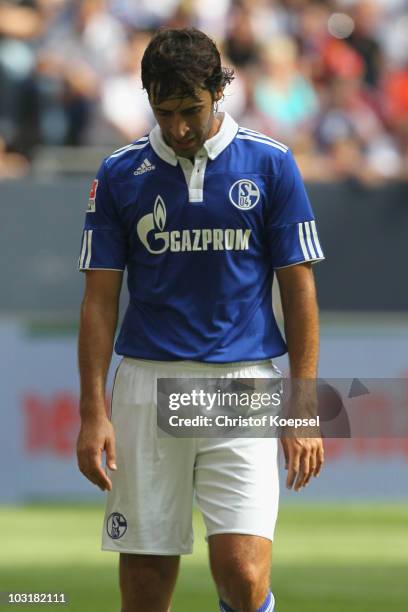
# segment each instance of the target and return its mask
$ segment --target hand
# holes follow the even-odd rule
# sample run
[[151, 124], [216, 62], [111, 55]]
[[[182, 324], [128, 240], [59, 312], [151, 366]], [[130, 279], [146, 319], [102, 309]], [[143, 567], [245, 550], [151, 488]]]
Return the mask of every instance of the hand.
[[285, 457], [285, 469], [288, 470], [286, 485], [289, 490], [294, 486], [294, 490], [297, 491], [308, 484], [312, 476], [318, 477], [324, 462], [324, 451], [322, 439], [319, 437], [308, 438], [288, 437], [282, 437], [281, 442]]
[[106, 461], [107, 465], [110, 470], [116, 470], [115, 455], [115, 434], [112, 424], [106, 416], [92, 417], [83, 419], [77, 443], [77, 458], [79, 468], [86, 478], [96, 485], [103, 491], [107, 490], [112, 491], [112, 482], [105, 472], [102, 467], [102, 455], [105, 450], [106, 454]]

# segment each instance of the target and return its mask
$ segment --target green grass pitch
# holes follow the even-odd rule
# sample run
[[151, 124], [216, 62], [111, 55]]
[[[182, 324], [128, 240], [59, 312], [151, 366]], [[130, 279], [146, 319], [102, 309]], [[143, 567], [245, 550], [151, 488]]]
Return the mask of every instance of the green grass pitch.
[[[276, 612], [402, 612], [408, 610], [408, 505], [381, 505], [374, 503], [363, 505], [312, 505], [299, 503], [281, 506], [273, 554], [272, 583], [277, 602]], [[73, 612], [120, 612], [117, 582], [117, 559], [115, 554], [99, 552], [102, 506], [34, 505], [23, 507], [0, 507], [0, 591], [29, 592], [65, 592], [69, 601], [68, 609]], [[173, 612], [214, 612], [219, 608], [207, 565], [207, 553], [201, 517], [195, 512], [195, 551], [193, 556], [184, 557], [173, 605]], [[27, 609], [39, 606], [23, 605], [17, 607]], [[54, 604], [47, 607], [62, 608]]]

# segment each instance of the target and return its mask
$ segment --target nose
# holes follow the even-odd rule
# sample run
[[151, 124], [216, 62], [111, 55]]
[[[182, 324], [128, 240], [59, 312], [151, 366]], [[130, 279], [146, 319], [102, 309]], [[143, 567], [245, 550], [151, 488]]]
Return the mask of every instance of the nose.
[[172, 136], [175, 140], [180, 141], [187, 139], [189, 135], [190, 129], [185, 119], [181, 117], [179, 118], [174, 118], [170, 131]]

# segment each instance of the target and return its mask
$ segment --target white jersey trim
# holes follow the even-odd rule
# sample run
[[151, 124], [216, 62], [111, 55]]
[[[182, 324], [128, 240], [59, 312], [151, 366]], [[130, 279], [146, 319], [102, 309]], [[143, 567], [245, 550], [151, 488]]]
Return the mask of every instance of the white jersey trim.
[[315, 219], [310, 222], [314, 242], [318, 256], [320, 259], [324, 259], [324, 257], [319, 241], [316, 228]]
[[79, 260], [79, 267], [80, 269], [83, 268], [84, 263], [84, 259], [86, 251], [87, 237], [87, 231], [85, 230], [83, 235], [82, 246], [81, 252]]
[[138, 144], [148, 140], [148, 139], [147, 135], [146, 137], [142, 137], [139, 139], [134, 143], [130, 143], [126, 145], [115, 150], [113, 153], [114, 154], [118, 153], [133, 146], [134, 144]]
[[125, 269], [124, 268], [118, 269], [120, 268], [115, 268], [97, 267], [93, 267], [83, 268], [84, 267], [80, 268], [80, 271], [86, 271], [90, 270], [91, 271], [96, 270], [115, 271], [124, 272]]
[[316, 259], [316, 254], [313, 243], [311, 238], [309, 222], [305, 222], [304, 227], [305, 225], [306, 240], [309, 252], [311, 256], [311, 259]]
[[223, 120], [219, 130], [213, 137], [205, 141], [204, 146], [210, 159], [213, 160], [233, 141], [237, 134], [238, 130], [238, 125], [232, 117], [225, 111]]
[[92, 252], [92, 240], [93, 230], [89, 230], [88, 232], [87, 241], [87, 255], [84, 267], [85, 269], [89, 268]]
[[316, 230], [315, 221], [307, 221], [298, 223], [298, 234], [299, 242], [303, 257], [303, 259], [284, 266], [274, 266], [275, 269], [290, 267], [298, 264], [307, 262], [314, 263], [325, 259], [325, 258], [320, 245]]
[[[205, 141], [203, 146], [209, 158], [213, 160], [233, 141], [238, 131], [238, 125], [235, 121], [229, 114], [225, 112], [224, 117], [219, 130], [213, 137]], [[179, 160], [172, 148], [168, 146], [164, 140], [159, 126], [157, 124], [149, 134], [150, 143], [154, 151], [161, 159], [174, 166], [177, 166]]]
[[252, 130], [248, 128], [240, 127], [239, 132], [257, 137], [265, 140], [270, 141], [286, 150], [289, 150], [289, 147], [283, 143], [274, 139], [271, 137], [259, 132]]
[[82, 241], [81, 253], [78, 261], [78, 265], [79, 271], [92, 270], [111, 270], [124, 272], [125, 268], [111, 268], [105, 267], [91, 266], [92, 249], [93, 229], [89, 230], [84, 230]]
[[137, 150], [145, 148], [149, 143], [147, 137], [144, 137], [140, 139], [135, 143], [119, 149], [112, 154], [106, 159], [110, 159], [118, 157], [127, 152], [133, 150]]
[[290, 267], [291, 267], [304, 263], [316, 264], [325, 259], [324, 255], [323, 257], [315, 259], [304, 260], [300, 260], [287, 265], [279, 266], [274, 266], [273, 269], [275, 270], [284, 269]]
[[303, 256], [305, 261], [307, 261], [311, 259], [307, 250], [305, 241], [303, 223], [299, 223], [298, 226], [298, 232], [299, 240]]
[[237, 139], [249, 140], [264, 144], [280, 150], [284, 153], [287, 153], [288, 149], [283, 146], [279, 145], [272, 141], [267, 140], [247, 134], [239, 133], [238, 132]]
[[179, 158], [179, 162], [183, 172], [188, 187], [189, 195], [189, 203], [202, 202], [204, 198], [203, 194], [204, 192], [204, 180], [206, 167], [208, 159], [206, 156], [198, 156], [195, 160], [194, 167], [190, 160], [186, 158]]
[[320, 244], [316, 229], [315, 221], [311, 220], [298, 225], [304, 227], [299, 229], [299, 236], [301, 232], [305, 236], [308, 249], [310, 255], [309, 259], [316, 260], [324, 258], [324, 256]]

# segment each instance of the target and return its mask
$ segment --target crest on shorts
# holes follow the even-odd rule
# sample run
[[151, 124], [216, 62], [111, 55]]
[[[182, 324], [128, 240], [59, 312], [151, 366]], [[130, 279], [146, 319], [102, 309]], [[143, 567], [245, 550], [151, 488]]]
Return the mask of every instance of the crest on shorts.
[[106, 526], [108, 535], [113, 539], [118, 539], [122, 537], [125, 533], [127, 529], [127, 521], [123, 514], [118, 512], [114, 512], [109, 515], [107, 520], [107, 524]]
[[260, 191], [256, 183], [248, 179], [242, 179], [235, 182], [230, 189], [229, 196], [231, 203], [237, 208], [241, 210], [250, 210], [256, 206], [260, 198]]
[[95, 212], [95, 207], [96, 195], [98, 184], [98, 179], [95, 179], [92, 184], [90, 189], [88, 202], [87, 213], [94, 212]]

